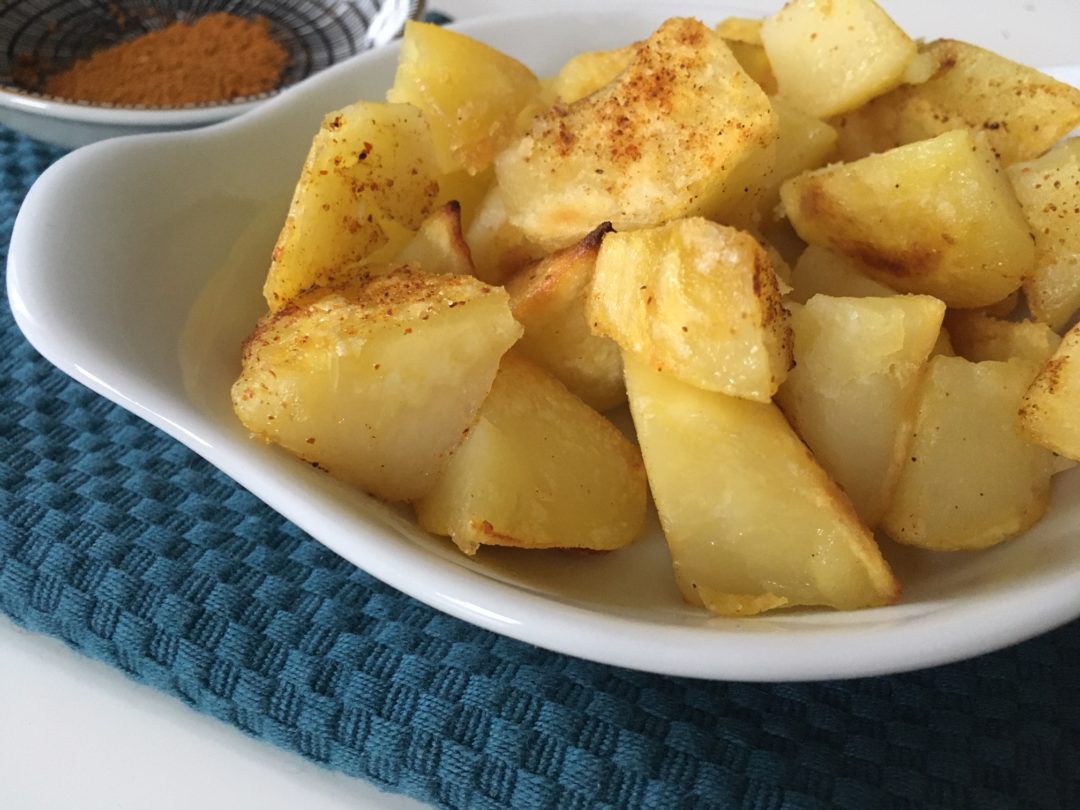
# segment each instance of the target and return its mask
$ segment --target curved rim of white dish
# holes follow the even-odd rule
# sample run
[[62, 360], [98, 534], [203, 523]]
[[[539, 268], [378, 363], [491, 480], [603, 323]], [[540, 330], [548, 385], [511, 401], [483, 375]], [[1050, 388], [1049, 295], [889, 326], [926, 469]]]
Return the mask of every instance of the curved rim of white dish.
[[233, 102], [168, 108], [150, 108], [115, 106], [60, 100], [14, 89], [4, 85], [0, 89], [0, 106], [21, 112], [59, 121], [123, 127], [159, 127], [169, 128], [213, 123], [245, 113], [279, 95], [282, 90]]
[[[64, 342], [36, 315], [30, 276], [34, 271], [36, 246], [45, 234], [51, 198], [69, 193], [66, 175], [74, 169], [126, 150], [135, 141], [123, 138], [92, 145], [62, 158], [35, 183], [17, 220], [9, 254], [8, 295], [18, 325], [39, 352], [65, 373], [181, 441], [323, 544], [387, 584], [443, 612], [502, 635], [557, 652], [610, 665], [669, 675], [747, 681], [800, 681], [884, 675], [948, 663], [996, 650], [1052, 629], [1080, 616], [1080, 569], [1055, 572], [1054, 576], [964, 602], [934, 601], [843, 614], [814, 612], [815, 625], [806, 624], [806, 614], [773, 614], [773, 620], [708, 618], [693, 626], [669, 624], [605, 612], [562, 601], [469, 570], [410, 543], [387, 543], [384, 535], [369, 528], [343, 539], [339, 527], [351, 519], [344, 505], [329, 500], [313, 509], [309, 503], [297, 503], [292, 480], [249, 465], [250, 460], [237, 456], [230, 437], [185, 421], [182, 407], [148, 387], [141, 390], [93, 374], [68, 355]], [[194, 138], [206, 143], [253, 126], [314, 83], [334, 81], [334, 76], [395, 55], [396, 45], [355, 56], [264, 103], [258, 112], [205, 129], [180, 133], [131, 137], [146, 145], [156, 143], [166, 148], [178, 138]], [[455, 27], [478, 37], [554, 18], [565, 26], [567, 14], [538, 13], [485, 16]]]

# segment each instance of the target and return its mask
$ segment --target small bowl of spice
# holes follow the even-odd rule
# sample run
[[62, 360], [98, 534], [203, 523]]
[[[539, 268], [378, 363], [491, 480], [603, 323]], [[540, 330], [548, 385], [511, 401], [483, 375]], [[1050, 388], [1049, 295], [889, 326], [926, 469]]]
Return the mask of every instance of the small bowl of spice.
[[0, 5], [0, 123], [46, 142], [70, 148], [118, 135], [191, 128], [219, 122], [249, 110], [289, 86], [352, 55], [390, 41], [401, 32], [406, 21], [423, 13], [424, 0], [361, 0], [357, 2], [263, 2], [236, 0], [197, 3], [154, 0], [26, 0]]

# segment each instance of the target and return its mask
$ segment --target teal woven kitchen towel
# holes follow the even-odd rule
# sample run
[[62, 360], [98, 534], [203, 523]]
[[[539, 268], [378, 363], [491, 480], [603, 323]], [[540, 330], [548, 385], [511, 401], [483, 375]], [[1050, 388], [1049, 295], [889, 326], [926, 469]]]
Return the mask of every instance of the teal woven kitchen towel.
[[[262, 740], [332, 768], [446, 808], [943, 808], [1080, 807], [1080, 623], [1010, 649], [965, 663], [900, 676], [832, 683], [760, 685], [705, 682], [634, 673], [552, 654], [450, 619], [383, 585], [316, 543], [184, 447], [57, 372], [24, 341], [6, 305], [0, 308], [0, 610], [30, 629], [48, 634]], [[17, 207], [29, 184], [59, 153], [0, 129], [0, 243], [6, 246]]]

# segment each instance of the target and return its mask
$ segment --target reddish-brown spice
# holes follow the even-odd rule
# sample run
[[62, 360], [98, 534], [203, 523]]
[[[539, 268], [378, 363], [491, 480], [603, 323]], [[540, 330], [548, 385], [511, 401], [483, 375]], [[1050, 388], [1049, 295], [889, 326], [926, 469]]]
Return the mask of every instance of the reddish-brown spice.
[[191, 22], [179, 21], [97, 52], [48, 79], [44, 88], [46, 93], [66, 99], [159, 107], [228, 100], [271, 90], [278, 85], [288, 57], [286, 49], [271, 36], [268, 19], [260, 17], [249, 19], [230, 13], [219, 12], [206, 15]]

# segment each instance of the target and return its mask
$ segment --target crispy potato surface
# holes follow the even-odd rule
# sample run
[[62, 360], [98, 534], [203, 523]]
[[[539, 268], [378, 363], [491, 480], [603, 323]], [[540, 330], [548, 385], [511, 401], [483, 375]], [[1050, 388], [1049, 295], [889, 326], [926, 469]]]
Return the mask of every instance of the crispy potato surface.
[[617, 230], [641, 227], [708, 210], [712, 201], [728, 192], [727, 181], [741, 163], [773, 143], [777, 126], [769, 100], [739, 65], [719, 35], [696, 20], [677, 18], [667, 21], [635, 49], [633, 59], [615, 81], [569, 105], [556, 105], [537, 117], [528, 133], [496, 158], [496, 175], [510, 223], [522, 230], [529, 239], [551, 250], [574, 243], [602, 222], [611, 221]]
[[933, 295], [953, 307], [974, 308], [996, 303], [1017, 289], [1034, 268], [1035, 254], [1029, 227], [1013, 191], [998, 162], [985, 141], [966, 130], [958, 130], [855, 161], [808, 172], [786, 182], [780, 190], [784, 209], [798, 232], [807, 241], [857, 260], [867, 274], [898, 291]]
[[473, 275], [475, 270], [469, 248], [462, 233], [460, 203], [452, 200], [433, 212], [422, 224], [409, 243], [405, 245], [395, 258], [395, 262], [416, 265], [426, 272], [465, 275]]
[[429, 124], [438, 168], [445, 173], [463, 170], [472, 175], [478, 174], [490, 165], [495, 155], [515, 134], [515, 124], [518, 114], [540, 91], [540, 81], [524, 64], [504, 53], [474, 39], [442, 26], [410, 20], [404, 30], [397, 73], [386, 98], [391, 102], [412, 104], [420, 110]]
[[675, 567], [676, 580], [685, 599], [722, 615], [742, 616], [786, 606], [819, 605], [850, 609], [887, 604], [897, 599], [900, 588], [869, 532], [858, 520], [849, 501], [823, 471], [773, 403], [759, 403], [702, 390], [652, 369], [629, 354], [624, 358], [629, 399], [653, 495]]
[[270, 310], [278, 310], [306, 288], [325, 283], [350, 265], [355, 265], [392, 240], [402, 247], [411, 237], [411, 233], [436, 206], [440, 194], [439, 175], [428, 129], [419, 111], [410, 106], [361, 101], [326, 116], [307, 156], [282, 230], [276, 243], [263, 292]]
[[819, 295], [812, 298], [791, 317], [795, 340], [795, 365], [777, 395], [777, 402], [821, 465], [847, 493], [863, 523], [873, 528], [879, 523], [895, 487], [910, 437], [920, 385], [928, 358], [937, 341], [945, 309], [941, 301], [928, 296], [837, 298]]
[[1008, 175], [1034, 235], [1036, 250], [1035, 271], [1023, 282], [1024, 296], [1034, 316], [1056, 330], [1062, 330], [1080, 307], [1080, 138], [1071, 138], [1035, 160], [1014, 164], [1008, 168]]
[[232, 405], [242, 423], [258, 438], [279, 444], [299, 457], [387, 501], [409, 500], [426, 493], [467, 431], [490, 388], [502, 355], [521, 335], [521, 327], [512, 319], [507, 293], [466, 276], [433, 275], [405, 266], [386, 269], [379, 275], [359, 275], [336, 287], [311, 289], [284, 308], [263, 318], [244, 345], [241, 375], [232, 387]]
[[1076, 325], [1066, 334], [1055, 352], [1043, 367], [1025, 394], [1020, 407], [1020, 420], [1025, 435], [1042, 446], [1073, 460], [1080, 460], [1080, 325]]
[[983, 132], [1004, 165], [1036, 158], [1080, 124], [1080, 89], [1064, 84], [1035, 69], [1020, 64], [985, 49], [956, 40], [939, 39], [922, 46], [925, 74], [916, 83], [906, 84], [833, 121], [839, 131], [839, 150], [845, 161], [933, 137], [961, 127]]
[[773, 73], [776, 77], [779, 95], [814, 116], [825, 117], [853, 109], [899, 85], [916, 53], [916, 45], [873, 0], [793, 0], [763, 20], [760, 35]]
[[790, 325], [768, 254], [750, 234], [698, 218], [679, 220], [654, 228], [607, 235], [599, 252], [587, 310], [593, 331], [612, 338], [624, 350], [652, 366], [699, 387], [764, 402], [770, 400], [792, 364]]
[[465, 553], [474, 554], [483, 544], [526, 548], [579, 548], [610, 551], [634, 541], [643, 527], [647, 499], [644, 469], [638, 449], [617, 428], [576, 397], [541, 367], [511, 353], [504, 358], [494, 384], [462, 446], [456, 451], [433, 489], [416, 503], [419, 525], [431, 532], [450, 536]]
[[1032, 376], [1031, 366], [1019, 361], [972, 362], [961, 357], [932, 357], [919, 399], [911, 441], [892, 500], [881, 524], [885, 532], [898, 542], [936, 550], [969, 550], [990, 547], [1031, 527], [1042, 515], [1048, 506], [1051, 476], [1062, 469], [1061, 461], [1049, 451], [1029, 441], [1021, 432], [1016, 410]]
[[514, 316], [526, 330], [515, 350], [546, 368], [575, 394], [598, 411], [606, 411], [626, 401], [619, 346], [609, 338], [592, 333], [586, 311], [587, 299], [592, 283], [597, 256], [605, 236], [612, 230], [606, 222], [575, 245], [557, 252], [511, 277], [506, 284]]

